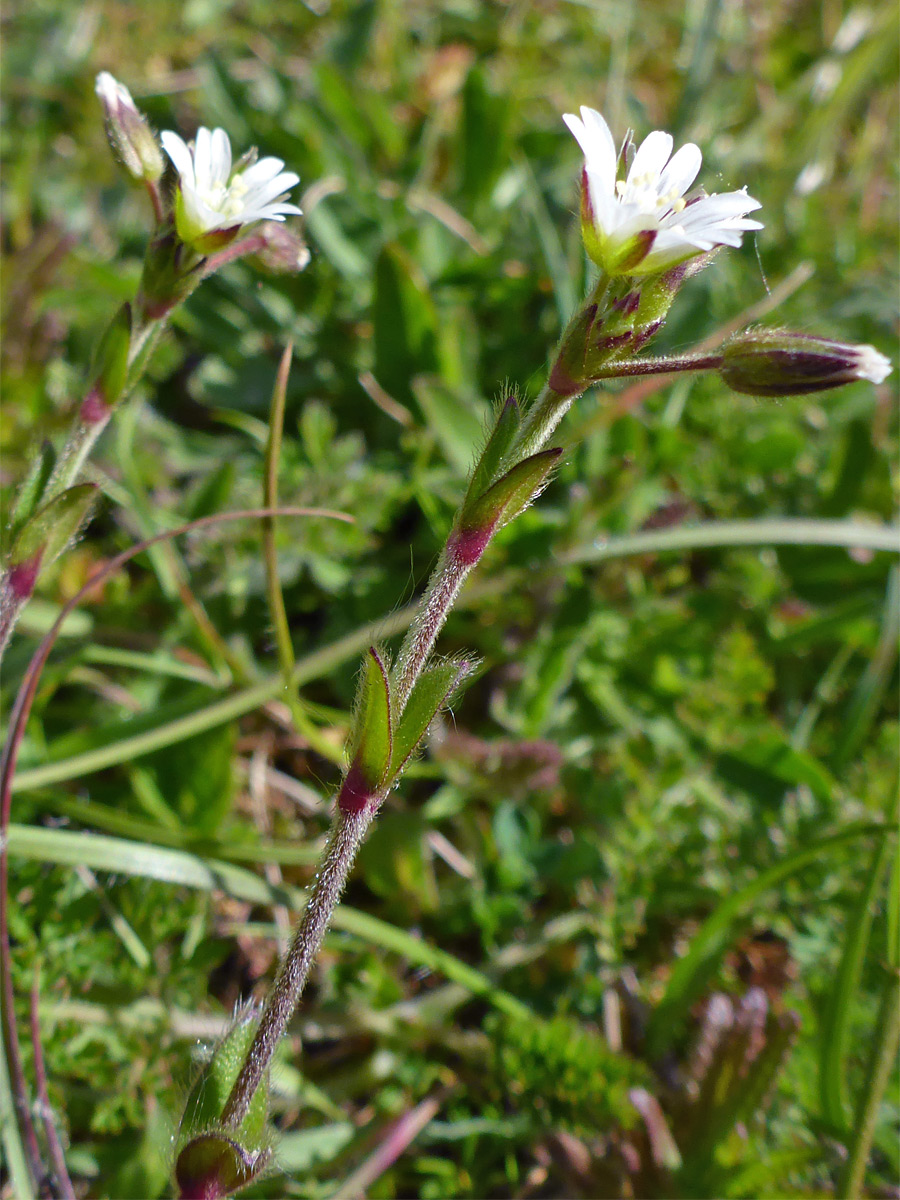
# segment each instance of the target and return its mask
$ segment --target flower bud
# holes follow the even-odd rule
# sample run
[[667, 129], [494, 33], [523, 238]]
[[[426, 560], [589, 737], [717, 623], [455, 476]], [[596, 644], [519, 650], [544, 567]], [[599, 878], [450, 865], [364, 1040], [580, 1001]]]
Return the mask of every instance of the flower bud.
[[262, 248], [255, 252], [254, 256], [263, 267], [273, 273], [299, 273], [309, 264], [311, 256], [306, 242], [298, 231], [276, 221], [265, 221], [256, 232], [256, 236], [265, 240]]
[[812, 393], [837, 387], [860, 380], [880, 384], [891, 371], [890, 361], [870, 345], [849, 344], [822, 337], [779, 330], [756, 329], [741, 332], [723, 348], [719, 371], [724, 382], [735, 391], [750, 395], [765, 397]]
[[96, 92], [103, 107], [107, 137], [114, 154], [134, 178], [157, 184], [164, 172], [164, 161], [160, 147], [148, 123], [136, 107], [128, 89], [107, 72], [101, 72], [96, 78]]

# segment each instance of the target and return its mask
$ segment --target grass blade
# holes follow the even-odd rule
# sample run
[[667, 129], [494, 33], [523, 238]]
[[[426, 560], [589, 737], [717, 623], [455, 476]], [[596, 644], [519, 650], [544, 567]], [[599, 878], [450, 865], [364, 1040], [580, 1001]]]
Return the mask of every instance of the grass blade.
[[691, 1004], [727, 947], [739, 922], [746, 919], [755, 901], [768, 890], [836, 848], [856, 839], [883, 833], [884, 827], [881, 823], [857, 822], [834, 834], [817, 840], [779, 861], [756, 877], [751, 883], [727, 898], [707, 919], [693, 939], [686, 955], [675, 965], [663, 998], [653, 1014], [648, 1032], [651, 1055], [657, 1056], [669, 1045], [679, 1030]]
[[854, 906], [848, 916], [845, 945], [838, 971], [825, 1013], [821, 1030], [819, 1080], [820, 1096], [823, 1112], [830, 1124], [838, 1131], [846, 1130], [849, 1111], [846, 1060], [849, 1044], [852, 1009], [859, 985], [870, 932], [874, 901], [880, 886], [888, 860], [890, 841], [887, 832], [878, 840], [864, 885]]
[[[44, 829], [12, 824], [8, 832], [9, 855], [59, 865], [75, 866], [82, 864], [94, 870], [151, 879], [208, 892], [220, 890], [237, 899], [264, 904], [282, 904], [299, 911], [305, 901], [305, 892], [293, 887], [274, 887], [248, 870], [222, 860], [202, 859], [194, 854], [116, 838], [56, 829]], [[494, 986], [487, 977], [441, 948], [432, 945], [391, 924], [344, 905], [337, 906], [332, 927], [407, 958], [410, 962], [439, 972], [510, 1015], [526, 1019], [532, 1018], [532, 1011], [514, 997]]]
[[648, 531], [626, 536], [599, 540], [592, 545], [575, 549], [561, 556], [563, 563], [597, 562], [635, 554], [690, 550], [702, 548], [768, 545], [817, 545], [867, 549], [900, 554], [900, 526], [872, 525], [849, 520], [821, 520], [801, 518], [736, 521], [713, 521], [695, 525]]

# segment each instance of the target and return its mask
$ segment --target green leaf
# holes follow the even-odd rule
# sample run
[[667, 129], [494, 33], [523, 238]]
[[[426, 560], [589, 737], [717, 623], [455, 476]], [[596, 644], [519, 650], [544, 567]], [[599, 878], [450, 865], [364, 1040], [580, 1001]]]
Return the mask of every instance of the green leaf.
[[371, 646], [364, 660], [350, 745], [350, 760], [359, 770], [366, 784], [374, 791], [383, 784], [392, 761], [392, 746], [393, 742], [391, 689], [387, 671], [377, 650]]
[[521, 422], [521, 416], [518, 400], [513, 394], [506, 398], [496, 417], [496, 420], [485, 447], [473, 471], [464, 502], [464, 506], [491, 486], [502, 461], [512, 444]]
[[[289, 886], [274, 887], [254, 872], [225, 861], [124, 839], [59, 829], [49, 829], [10, 824], [8, 831], [8, 854], [47, 864], [76, 866], [85, 865], [94, 870], [155, 880], [207, 892], [219, 891], [254, 904], [282, 904], [297, 912], [305, 905], [306, 893]], [[449, 952], [385, 921], [340, 903], [332, 918], [332, 927], [400, 956], [412, 964], [430, 967], [506, 1013], [531, 1021], [534, 1015], [521, 1001], [493, 985], [487, 977]]]
[[823, 1113], [834, 1129], [841, 1132], [846, 1131], [849, 1113], [849, 1095], [846, 1071], [854, 1000], [858, 991], [868, 944], [875, 899], [881, 883], [890, 852], [890, 839], [885, 832], [875, 847], [865, 882], [848, 916], [845, 945], [838, 970], [823, 1018], [820, 1035], [819, 1086]]
[[319, 1163], [327, 1164], [352, 1141], [357, 1131], [351, 1122], [330, 1124], [288, 1133], [279, 1138], [277, 1152], [277, 1164], [282, 1171], [299, 1173], [306, 1171]]
[[811, 754], [794, 748], [779, 734], [753, 739], [739, 749], [720, 754], [716, 760], [716, 769], [728, 782], [741, 787], [764, 803], [779, 803], [786, 790], [799, 784], [806, 784], [817, 798], [825, 804], [835, 792], [835, 782], [829, 773]]
[[462, 166], [462, 190], [471, 205], [488, 196], [497, 177], [505, 164], [505, 131], [508, 102], [507, 98], [489, 93], [483, 68], [478, 63], [469, 70], [463, 87], [462, 138], [461, 152]]
[[428, 829], [421, 815], [406, 811], [381, 813], [360, 851], [356, 869], [359, 876], [375, 895], [385, 898], [389, 905], [388, 913], [406, 921], [414, 914], [438, 911], [440, 901], [430, 850], [426, 841]]
[[388, 245], [379, 253], [375, 266], [375, 290], [373, 306], [375, 365], [374, 372], [379, 383], [393, 396], [405, 403], [411, 400], [410, 380], [416, 375], [436, 370], [436, 315], [433, 302], [421, 270], [400, 246]]
[[459, 520], [461, 528], [477, 530], [489, 529], [512, 520], [534, 497], [544, 485], [562, 453], [561, 448], [553, 448], [534, 455], [517, 464], [483, 494], [464, 505]]
[[94, 386], [107, 404], [112, 405], [119, 399], [124, 389], [128, 373], [132, 326], [131, 305], [125, 302], [119, 309], [106, 329], [98, 344], [92, 369]]
[[900, 553], [900, 527], [851, 521], [834, 521], [798, 518], [728, 521], [710, 521], [695, 525], [684, 525], [596, 541], [589, 545], [568, 552], [562, 560], [567, 563], [586, 563], [639, 554], [691, 550], [707, 547], [762, 546], [769, 545], [834, 546]]
[[10, 517], [10, 534], [16, 534], [33, 514], [40, 503], [56, 464], [56, 453], [49, 442], [44, 442], [35, 453], [30, 469], [18, 492]]
[[412, 690], [395, 732], [389, 772], [392, 783], [396, 780], [406, 764], [422, 741], [436, 715], [472, 668], [469, 662], [448, 660], [427, 668], [420, 676]]
[[84, 484], [70, 488], [56, 496], [32, 515], [20, 531], [13, 544], [10, 554], [10, 565], [18, 565], [29, 561], [39, 555], [42, 567], [49, 565], [66, 547], [75, 536], [85, 520], [98, 493], [97, 487], [92, 484]]
[[[183, 1146], [192, 1138], [220, 1127], [222, 1109], [230, 1094], [257, 1030], [259, 1013], [249, 1006], [237, 1018], [235, 1023], [216, 1048], [189, 1094], [179, 1132], [179, 1145]], [[230, 1133], [239, 1138], [246, 1149], [257, 1150], [264, 1144], [266, 1135], [267, 1097], [267, 1075], [254, 1094], [246, 1116]]]

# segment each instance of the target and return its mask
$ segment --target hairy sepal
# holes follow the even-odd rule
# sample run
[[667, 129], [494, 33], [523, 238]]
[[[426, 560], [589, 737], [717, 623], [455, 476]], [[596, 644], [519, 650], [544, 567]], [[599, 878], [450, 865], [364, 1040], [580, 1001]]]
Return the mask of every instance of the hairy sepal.
[[492, 485], [503, 460], [511, 447], [521, 422], [521, 415], [518, 400], [514, 395], [509, 395], [503, 403], [482, 454], [475, 467], [465, 497], [464, 506], [473, 501]]

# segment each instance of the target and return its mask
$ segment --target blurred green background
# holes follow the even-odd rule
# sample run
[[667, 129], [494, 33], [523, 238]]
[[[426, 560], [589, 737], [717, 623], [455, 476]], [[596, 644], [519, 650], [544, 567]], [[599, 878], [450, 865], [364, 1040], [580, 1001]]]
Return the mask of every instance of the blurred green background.
[[[297, 658], [339, 646], [307, 671], [303, 732], [273, 687], [266, 703], [239, 700], [277, 672], [257, 526], [232, 523], [141, 558], [83, 606], [49, 660], [23, 750], [11, 841], [14, 969], [22, 997], [40, 968], [40, 1022], [54, 1108], [80, 1196], [167, 1195], [169, 1140], [201, 1053], [241, 997], [261, 993], [274, 968], [290, 895], [266, 889], [305, 884], [324, 831], [361, 648], [423, 585], [462, 491], [490, 404], [507, 380], [535, 393], [557, 335], [588, 283], [576, 213], [580, 153], [560, 118], [583, 103], [602, 109], [616, 133], [664, 128], [702, 145], [707, 190], [749, 187], [766, 227], [685, 287], [656, 346], [675, 352], [755, 319], [872, 344], [894, 356], [897, 294], [896, 14], [892, 6], [807, 2], [392, 3], [273, 0], [74, 4], [35, 0], [4, 6], [2, 486], [9, 499], [39, 438], [60, 438], [84, 389], [93, 345], [117, 305], [134, 294], [149, 225], [148, 205], [109, 156], [93, 82], [101, 69], [124, 81], [157, 129], [226, 128], [237, 153], [254, 144], [298, 172], [312, 263], [298, 277], [268, 276], [244, 261], [205, 283], [177, 314], [139, 395], [106, 432], [90, 467], [106, 498], [85, 537], [43, 581], [6, 660], [6, 710], [41, 630], [96, 565], [139, 538], [201, 515], [260, 504], [269, 402], [281, 348], [295, 344], [279, 479], [282, 501], [345, 509], [356, 525], [282, 520], [278, 564]], [[729, 394], [714, 378], [585, 395], [561, 427], [566, 463], [538, 504], [499, 536], [441, 638], [442, 651], [476, 651], [485, 665], [383, 813], [365, 849], [276, 1073], [272, 1116], [283, 1135], [277, 1169], [255, 1196], [834, 1195], [884, 979], [890, 844], [874, 825], [893, 820], [897, 781], [897, 577], [892, 554], [827, 545], [665, 547], [674, 529], [703, 521], [813, 518], [879, 526], [895, 514], [897, 412], [893, 378], [775, 404]], [[867, 1180], [872, 1196], [897, 1180], [896, 1086], [882, 1105]], [[411, 1109], [425, 1126], [397, 1161], [370, 1177], [352, 1175]], [[704, 1075], [694, 1047], [730, 1002], [734, 1022]], [[548, 1022], [515, 1020], [502, 994], [476, 994], [467, 964]], [[640, 554], [598, 558], [607, 538], [650, 532]], [[182, 595], [186, 580], [215, 632], [203, 634]], [[198, 736], [187, 719], [239, 698]]]

